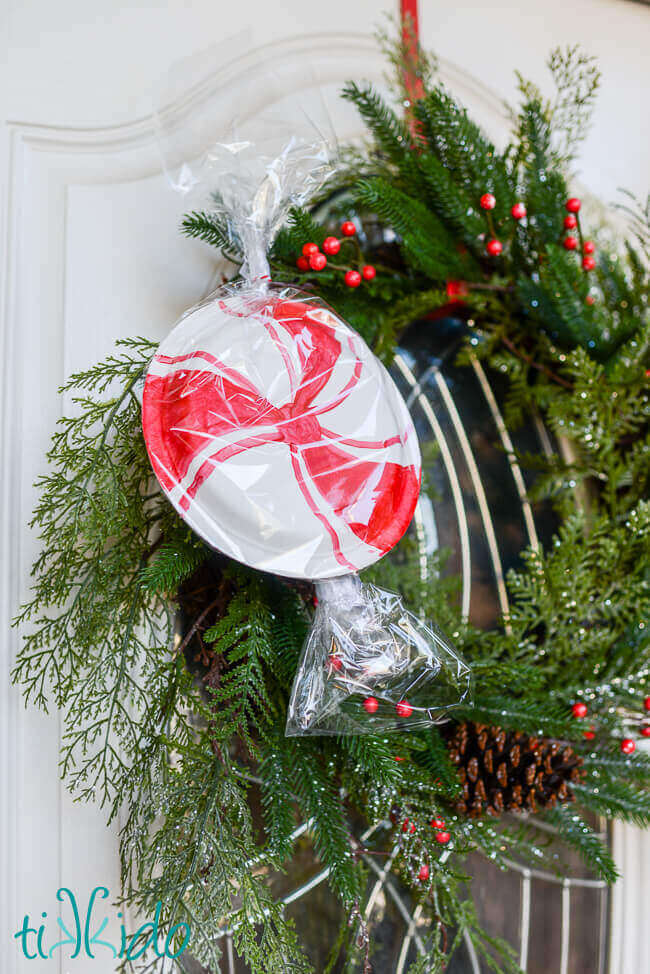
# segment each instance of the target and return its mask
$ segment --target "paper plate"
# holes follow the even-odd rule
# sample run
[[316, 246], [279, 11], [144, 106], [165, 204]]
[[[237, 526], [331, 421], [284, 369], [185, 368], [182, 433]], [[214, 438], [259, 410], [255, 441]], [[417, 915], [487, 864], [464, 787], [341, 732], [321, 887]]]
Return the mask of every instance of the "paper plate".
[[157, 478], [177, 512], [206, 542], [233, 558], [258, 569], [296, 578], [327, 578], [362, 569], [379, 559], [399, 541], [412, 517], [420, 489], [421, 459], [416, 435], [407, 407], [388, 373], [359, 336], [330, 309], [302, 292], [271, 285], [265, 292], [227, 288], [189, 311], [161, 344], [149, 367], [143, 394], [143, 428], [147, 449]]

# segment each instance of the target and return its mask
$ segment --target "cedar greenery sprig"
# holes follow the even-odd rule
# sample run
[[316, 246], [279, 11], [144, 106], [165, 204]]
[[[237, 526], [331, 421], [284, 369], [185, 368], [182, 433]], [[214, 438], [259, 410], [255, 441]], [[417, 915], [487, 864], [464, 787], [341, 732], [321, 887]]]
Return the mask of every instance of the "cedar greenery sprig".
[[[592, 114], [601, 80], [601, 73], [595, 58], [586, 54], [577, 44], [563, 48], [557, 48], [552, 51], [548, 61], [548, 66], [554, 82], [555, 96], [551, 99], [544, 99], [538, 87], [517, 73], [519, 91], [524, 105], [535, 103], [540, 106], [552, 136], [552, 161], [558, 165], [565, 166], [573, 161], [578, 147], [588, 133]], [[514, 117], [517, 135], [522, 136], [526, 128], [525, 114]]]

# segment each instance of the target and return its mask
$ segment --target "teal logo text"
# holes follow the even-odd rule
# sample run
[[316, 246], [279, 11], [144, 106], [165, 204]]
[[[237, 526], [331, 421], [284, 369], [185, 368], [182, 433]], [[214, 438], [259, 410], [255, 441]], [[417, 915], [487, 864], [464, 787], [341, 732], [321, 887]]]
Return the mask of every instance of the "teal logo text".
[[[157, 902], [153, 920], [142, 924], [134, 934], [128, 936], [123, 921], [123, 914], [118, 911], [117, 916], [120, 921], [120, 939], [118, 945], [103, 937], [109, 921], [106, 915], [101, 920], [94, 915], [100, 913], [101, 901], [109, 898], [110, 894], [106, 887], [99, 886], [92, 889], [85, 912], [81, 913], [74, 893], [66, 887], [60, 888], [55, 895], [61, 903], [69, 902], [72, 918], [69, 929], [59, 915], [56, 919], [58, 941], [48, 943], [46, 922], [33, 923], [29, 915], [25, 914], [21, 928], [13, 935], [20, 943], [24, 957], [29, 960], [38, 958], [51, 959], [56, 951], [68, 949], [70, 960], [82, 955], [93, 960], [101, 949], [111, 951], [114, 958], [139, 959], [148, 950], [153, 950], [158, 957], [176, 958], [189, 946], [191, 931], [189, 924], [183, 922], [170, 927], [163, 941], [159, 926], [163, 903]], [[42, 920], [47, 921], [47, 913], [41, 913]]]

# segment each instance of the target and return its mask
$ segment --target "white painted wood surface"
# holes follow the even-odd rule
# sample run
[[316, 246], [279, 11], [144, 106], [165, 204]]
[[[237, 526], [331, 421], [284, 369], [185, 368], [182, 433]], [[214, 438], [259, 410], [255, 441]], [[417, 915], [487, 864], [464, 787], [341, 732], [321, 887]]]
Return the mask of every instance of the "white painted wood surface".
[[[2, 64], [0, 71], [1, 140], [3, 244], [2, 285], [3, 391], [0, 598], [2, 633], [0, 672], [0, 971], [4, 974], [84, 972], [106, 974], [115, 968], [107, 959], [26, 961], [11, 938], [25, 914], [56, 916], [55, 890], [66, 883], [82, 898], [98, 883], [117, 891], [116, 830], [106, 830], [100, 809], [73, 804], [58, 779], [59, 718], [26, 711], [7, 677], [18, 637], [7, 626], [26, 590], [36, 543], [26, 526], [35, 498], [32, 482], [43, 469], [43, 456], [62, 405], [55, 390], [67, 374], [104, 356], [121, 334], [160, 335], [202, 292], [214, 266], [204, 248], [181, 238], [176, 229], [182, 207], [163, 179], [149, 115], [153, 83], [172, 63], [249, 25], [254, 29], [250, 63], [273, 54], [325, 83], [330, 93], [348, 77], [380, 78], [383, 66], [368, 35], [383, 5], [370, 0], [331, 0], [324, 6], [289, 0], [280, 5], [253, 0], [201, 2], [188, 6], [176, 0], [121, 6], [102, 0], [65, 0], [53, 5], [40, 0], [10, 0], [3, 9]], [[606, 77], [595, 125], [582, 158], [582, 180], [609, 200], [618, 184], [645, 191], [650, 151], [644, 125], [650, 12], [638, 5], [612, 0], [578, 0], [570, 6], [559, 2], [489, 5], [421, 0], [423, 38], [444, 56], [444, 76], [496, 134], [502, 127], [498, 97], [512, 93], [512, 70], [517, 66], [541, 81], [546, 50], [554, 43], [580, 40], [601, 57]], [[614, 847], [626, 877], [615, 892], [611, 974], [647, 971], [650, 942], [642, 919], [650, 872], [650, 840], [631, 829], [616, 826]], [[246, 71], [246, 58], [237, 65], [215, 64], [215, 75], [236, 88], [237, 73]], [[354, 124], [341, 108], [343, 130]], [[483, 78], [491, 92], [472, 78]]]

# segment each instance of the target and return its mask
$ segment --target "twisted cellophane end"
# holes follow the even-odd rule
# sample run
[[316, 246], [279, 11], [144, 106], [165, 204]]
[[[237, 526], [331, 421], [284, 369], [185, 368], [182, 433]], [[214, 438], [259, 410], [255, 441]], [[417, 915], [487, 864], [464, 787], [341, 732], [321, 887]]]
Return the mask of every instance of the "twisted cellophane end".
[[352, 574], [316, 583], [317, 604], [312, 626], [304, 645], [290, 699], [286, 729], [287, 736], [339, 734], [374, 734], [424, 727], [444, 721], [450, 710], [469, 702], [471, 691], [471, 675], [469, 667], [437, 628], [407, 610], [400, 596], [361, 581], [357, 575]]
[[[246, 41], [240, 35], [193, 58], [177, 62], [161, 81], [157, 107], [154, 115], [158, 143], [166, 175], [173, 189], [182, 195], [186, 211], [198, 211], [212, 218], [224, 249], [241, 263], [241, 277], [247, 282], [263, 281], [269, 277], [268, 251], [292, 207], [305, 207], [340, 170], [338, 144], [319, 83], [297, 74], [291, 65], [279, 62], [254, 64], [238, 78], [236, 97], [231, 84], [215, 67], [246, 57]], [[191, 92], [191, 111], [179, 111], [179, 105], [185, 106]]]

